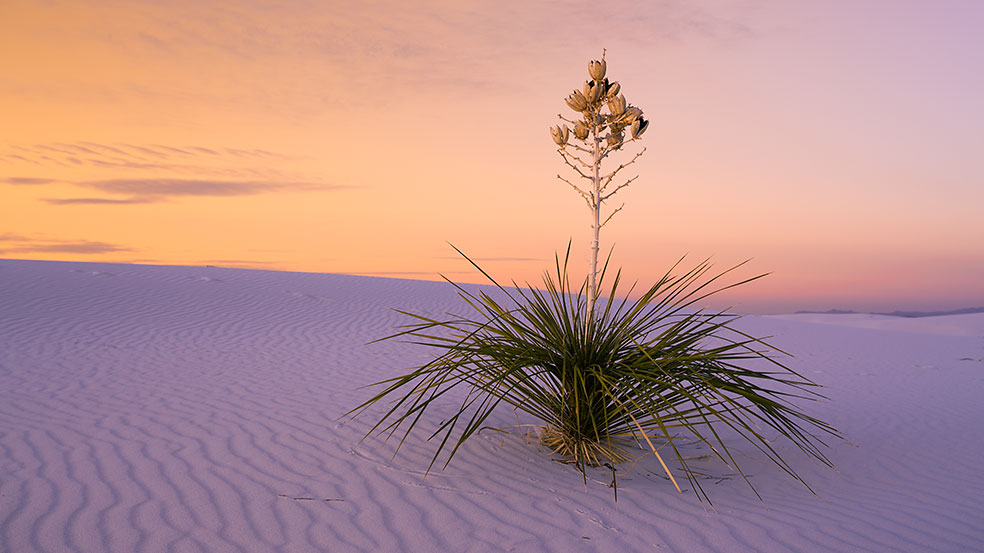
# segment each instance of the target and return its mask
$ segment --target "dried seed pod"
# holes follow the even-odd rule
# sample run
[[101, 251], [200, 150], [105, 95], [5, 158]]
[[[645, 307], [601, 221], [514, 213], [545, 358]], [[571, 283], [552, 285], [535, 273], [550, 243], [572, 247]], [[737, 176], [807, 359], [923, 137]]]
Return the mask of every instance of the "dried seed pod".
[[626, 109], [626, 101], [624, 96], [619, 95], [621, 96], [609, 97], [607, 103], [610, 113], [617, 118], [624, 114]]
[[617, 82], [612, 82], [607, 85], [606, 90], [606, 96], [610, 98], [614, 97], [619, 95], [620, 89], [620, 84]]
[[631, 130], [631, 134], [634, 139], [639, 138], [648, 128], [649, 122], [640, 116], [632, 122]]
[[630, 106], [625, 109], [624, 117], [626, 121], [630, 122], [630, 123], [641, 117], [644, 114], [640, 108], [634, 106]]
[[575, 90], [564, 100], [573, 111], [582, 112], [587, 109], [588, 103], [584, 95], [579, 90]]
[[610, 134], [607, 138], [607, 142], [608, 146], [618, 150], [622, 146], [624, 139], [624, 135], [620, 132]]
[[581, 140], [586, 140], [589, 134], [590, 130], [587, 123], [583, 123], [579, 121], [575, 125], [574, 129], [574, 133], [575, 137]]
[[592, 102], [595, 103], [600, 101], [604, 98], [605, 92], [605, 86], [601, 83], [596, 83], [592, 88]]
[[569, 139], [569, 129], [566, 124], [562, 126], [562, 127], [558, 125], [550, 128], [550, 132], [553, 139], [558, 146], [562, 146], [566, 145]]
[[607, 67], [607, 62], [604, 59], [600, 60], [593, 60], [589, 62], [588, 69], [589, 74], [593, 80], [600, 81], [605, 78]]
[[593, 104], [599, 101], [604, 96], [604, 86], [602, 83], [591, 81], [586, 81], [584, 85], [584, 96], [589, 104]]

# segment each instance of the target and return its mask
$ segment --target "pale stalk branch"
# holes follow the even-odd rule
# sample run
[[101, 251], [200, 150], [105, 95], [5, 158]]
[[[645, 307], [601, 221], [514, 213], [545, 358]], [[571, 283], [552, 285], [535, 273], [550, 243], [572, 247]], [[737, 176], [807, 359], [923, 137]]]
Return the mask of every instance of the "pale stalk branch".
[[562, 156], [570, 157], [586, 168], [593, 168], [593, 165], [574, 154], [567, 152], [565, 148], [568, 146], [575, 148], [575, 149], [589, 154], [593, 154], [592, 150], [583, 148], [569, 143], [563, 147], [558, 148], [558, 152], [560, 152]]
[[[629, 184], [638, 178], [638, 175], [628, 180], [624, 183], [618, 186], [611, 192], [606, 195], [602, 196], [602, 201], [606, 200], [615, 194], [619, 190], [625, 187], [629, 186]], [[601, 190], [605, 190], [605, 187], [602, 187]]]
[[[592, 177], [590, 175], [586, 175], [581, 169], [572, 163], [571, 163], [566, 154], [562, 153], [562, 157], [566, 164], [576, 171], [581, 177], [592, 181]], [[583, 162], [575, 156], [571, 156], [575, 158], [574, 159], [583, 164]], [[591, 167], [590, 165], [586, 165], [586, 167]]]
[[[617, 174], [620, 171], [626, 167], [636, 162], [636, 160], [644, 154], [647, 148], [644, 148], [634, 156], [631, 160], [627, 162], [622, 164], [609, 174], [602, 177], [605, 183], [602, 187], [602, 191], [608, 186]], [[627, 142], [623, 142], [623, 146], [624, 144]]]
[[557, 177], [572, 187], [576, 191], [584, 198], [588, 201], [590, 198], [590, 194], [578, 187], [574, 184], [565, 178], [558, 174]]
[[599, 228], [603, 228], [611, 219], [614, 215], [623, 209], [625, 204], [623, 203], [620, 207], [614, 210], [605, 220], [599, 227]]

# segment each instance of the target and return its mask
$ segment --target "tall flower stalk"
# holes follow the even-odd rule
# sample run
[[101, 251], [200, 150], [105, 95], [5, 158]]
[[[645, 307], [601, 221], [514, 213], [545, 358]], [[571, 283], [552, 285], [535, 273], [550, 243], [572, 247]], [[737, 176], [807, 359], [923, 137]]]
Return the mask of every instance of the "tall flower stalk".
[[579, 114], [579, 119], [569, 119], [558, 113], [558, 118], [565, 122], [549, 129], [563, 161], [582, 178], [590, 183], [585, 189], [561, 175], [557, 177], [572, 187], [585, 201], [591, 211], [592, 223], [592, 235], [588, 276], [588, 317], [585, 324], [592, 324], [598, 293], [598, 263], [600, 244], [600, 231], [624, 205], [615, 209], [602, 221], [602, 204], [638, 177], [633, 177], [611, 188], [620, 171], [633, 163], [645, 152], [645, 147], [629, 161], [620, 165], [607, 174], [603, 172], [602, 165], [609, 155], [622, 149], [626, 143], [639, 140], [649, 125], [641, 109], [628, 103], [618, 82], [607, 79], [607, 63], [603, 52], [602, 60], [591, 60], [588, 65], [589, 80], [585, 81], [582, 89], [575, 89], [565, 100], [568, 107]]

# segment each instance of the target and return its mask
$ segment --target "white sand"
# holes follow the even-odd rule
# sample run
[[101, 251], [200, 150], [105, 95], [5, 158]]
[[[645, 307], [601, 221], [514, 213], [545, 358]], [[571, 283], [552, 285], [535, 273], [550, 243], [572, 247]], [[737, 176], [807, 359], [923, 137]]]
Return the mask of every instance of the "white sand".
[[[601, 471], [584, 487], [580, 475], [514, 434], [487, 431], [464, 446], [447, 470], [422, 477], [434, 445], [412, 436], [394, 461], [393, 444], [375, 440], [359, 444], [370, 418], [338, 419], [368, 394], [358, 388], [427, 358], [421, 349], [393, 342], [364, 346], [402, 321], [389, 307], [436, 313], [461, 307], [448, 284], [403, 280], [226, 269], [0, 260], [0, 551], [7, 553], [54, 552], [349, 552], [353, 551], [466, 552], [664, 551], [669, 552], [967, 552], [984, 550], [984, 315], [904, 320], [870, 320], [857, 327], [858, 317], [827, 317], [818, 325], [814, 316], [746, 317], [743, 326], [797, 355], [789, 364], [824, 386], [831, 401], [806, 405], [808, 412], [836, 425], [848, 439], [831, 443], [829, 455], [839, 470], [828, 469], [780, 442], [778, 448], [818, 493], [814, 496], [744, 445], [739, 460], [766, 501], [762, 502], [719, 461], [696, 461], [717, 511], [702, 506], [691, 491], [678, 495], [650, 455], [621, 478], [617, 505]], [[491, 423], [502, 426], [516, 424], [512, 411], [502, 410]], [[440, 421], [436, 411], [424, 424], [432, 427]]]

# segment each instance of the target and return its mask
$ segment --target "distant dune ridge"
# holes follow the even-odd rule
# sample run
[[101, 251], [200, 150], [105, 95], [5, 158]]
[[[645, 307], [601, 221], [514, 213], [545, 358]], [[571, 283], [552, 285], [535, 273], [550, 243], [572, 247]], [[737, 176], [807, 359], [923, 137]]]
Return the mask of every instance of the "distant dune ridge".
[[[716, 511], [700, 505], [690, 490], [678, 495], [652, 455], [642, 459], [619, 479], [618, 503], [614, 504], [606, 471], [590, 472], [587, 488], [574, 468], [557, 462], [518, 432], [487, 431], [466, 443], [446, 470], [423, 477], [434, 446], [411, 437], [394, 460], [394, 443], [361, 440], [372, 418], [339, 418], [369, 394], [361, 387], [428, 359], [427, 350], [394, 341], [365, 345], [405, 321], [390, 308], [437, 314], [462, 310], [461, 302], [446, 283], [365, 277], [215, 268], [0, 260], [0, 552], [57, 552], [479, 552], [660, 551], [673, 552], [980, 552], [984, 543], [984, 439], [984, 312], [931, 318], [812, 314], [744, 317], [739, 324], [754, 335], [774, 335], [773, 343], [797, 356], [787, 364], [822, 385], [830, 401], [805, 404], [805, 411], [837, 426], [847, 439], [830, 443], [829, 456], [839, 470], [830, 470], [779, 441], [774, 445], [816, 491], [815, 497], [750, 448], [735, 442], [739, 461], [765, 499], [761, 503], [731, 469], [695, 448], [688, 453], [703, 475]], [[503, 408], [490, 422], [501, 429], [518, 423], [513, 411]]]
[[879, 315], [912, 318], [958, 315], [984, 313], [984, 307], [971, 307], [945, 311], [905, 311], [899, 310], [891, 312], [879, 312], [875, 313], [859, 312], [851, 310], [845, 310], [833, 309], [826, 311], [797, 311], [796, 314], [862, 314]]

